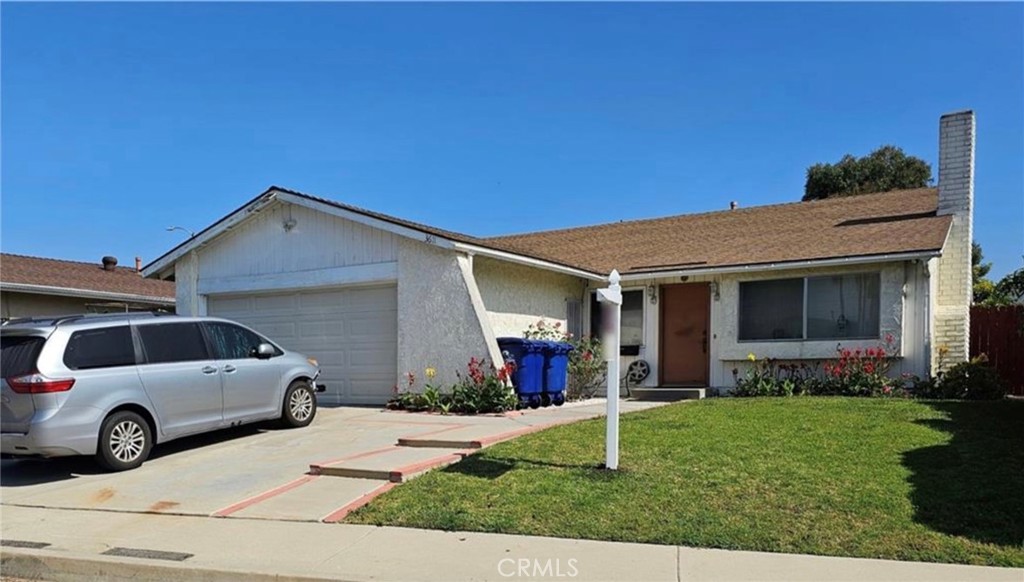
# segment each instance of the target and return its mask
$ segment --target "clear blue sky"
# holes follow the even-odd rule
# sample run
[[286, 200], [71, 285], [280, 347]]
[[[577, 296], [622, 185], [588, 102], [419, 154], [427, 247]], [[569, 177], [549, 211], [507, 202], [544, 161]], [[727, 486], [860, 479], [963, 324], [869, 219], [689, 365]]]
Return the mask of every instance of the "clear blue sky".
[[201, 229], [273, 183], [470, 234], [487, 235], [726, 208], [732, 199], [744, 206], [799, 200], [807, 166], [892, 143], [936, 165], [938, 117], [945, 112], [972, 107], [978, 116], [976, 233], [997, 276], [1021, 265], [1024, 231], [1024, 5], [914, 4], [588, 4], [34, 4], [3, 4], [2, 12], [2, 245], [3, 251], [92, 261], [113, 253], [126, 265], [138, 254], [148, 262], [181, 240], [182, 234], [163, 231], [169, 224]]

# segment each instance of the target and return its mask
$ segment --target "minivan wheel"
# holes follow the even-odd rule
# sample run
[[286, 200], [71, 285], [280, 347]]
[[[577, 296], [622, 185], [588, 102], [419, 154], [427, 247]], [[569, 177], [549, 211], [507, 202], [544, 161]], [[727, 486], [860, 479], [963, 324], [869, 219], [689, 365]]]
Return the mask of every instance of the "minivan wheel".
[[317, 407], [316, 397], [309, 384], [303, 381], [295, 381], [285, 391], [281, 421], [284, 426], [294, 428], [307, 426], [311, 423], [316, 413]]
[[97, 456], [97, 461], [104, 468], [111, 471], [121, 471], [133, 469], [139, 466], [148, 458], [152, 445], [152, 436], [150, 428], [145, 419], [138, 414], [130, 411], [120, 411], [110, 415], [105, 419], [101, 428]]

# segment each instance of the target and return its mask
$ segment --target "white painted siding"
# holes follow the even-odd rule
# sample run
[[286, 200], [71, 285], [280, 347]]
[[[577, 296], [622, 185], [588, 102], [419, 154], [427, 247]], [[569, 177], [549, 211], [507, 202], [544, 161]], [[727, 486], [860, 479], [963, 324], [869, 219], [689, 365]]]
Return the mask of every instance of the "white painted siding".
[[[266, 208], [219, 239], [208, 248], [200, 250], [199, 279], [216, 278], [247, 277], [330, 268], [393, 262], [397, 261], [396, 235], [351, 221], [299, 206], [279, 203]], [[289, 220], [294, 220], [294, 227], [287, 231], [283, 225]]]

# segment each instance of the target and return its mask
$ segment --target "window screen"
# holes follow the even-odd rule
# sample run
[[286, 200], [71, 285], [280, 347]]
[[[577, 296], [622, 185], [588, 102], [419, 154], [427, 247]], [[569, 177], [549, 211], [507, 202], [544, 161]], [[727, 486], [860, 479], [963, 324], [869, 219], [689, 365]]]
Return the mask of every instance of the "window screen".
[[879, 331], [880, 276], [876, 273], [808, 278], [807, 319], [807, 339], [878, 338]]
[[739, 340], [762, 340], [801, 339], [803, 335], [803, 293], [804, 281], [802, 278], [747, 282], [740, 283]]
[[254, 333], [241, 327], [225, 323], [208, 323], [206, 326], [215, 358], [220, 359], [241, 359], [255, 356], [258, 345], [265, 341]]
[[204, 338], [197, 323], [166, 323], [168, 324], [145, 325], [137, 327], [145, 350], [147, 363], [163, 363], [192, 361], [208, 359], [208, 354]]
[[129, 326], [121, 326], [77, 331], [73, 333], [69, 339], [63, 358], [65, 365], [72, 370], [79, 370], [136, 365], [134, 347]]
[[0, 373], [6, 378], [18, 377], [36, 372], [36, 365], [38, 357], [45, 343], [45, 338], [36, 336], [5, 336], [0, 338]]

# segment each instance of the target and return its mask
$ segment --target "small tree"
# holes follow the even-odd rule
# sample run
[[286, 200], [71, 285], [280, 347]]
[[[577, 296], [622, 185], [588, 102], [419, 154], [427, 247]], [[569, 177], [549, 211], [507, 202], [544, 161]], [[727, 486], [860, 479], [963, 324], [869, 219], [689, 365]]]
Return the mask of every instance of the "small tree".
[[866, 156], [858, 158], [848, 154], [835, 164], [819, 163], [808, 167], [803, 201], [823, 199], [838, 196], [845, 196], [926, 187], [931, 183], [931, 166], [920, 158], [906, 155], [901, 148], [885, 144]]
[[971, 253], [972, 287], [973, 303], [978, 304], [984, 303], [992, 296], [995, 291], [995, 283], [985, 277], [992, 268], [992, 263], [983, 263], [984, 257], [981, 245], [976, 242], [972, 242]]

